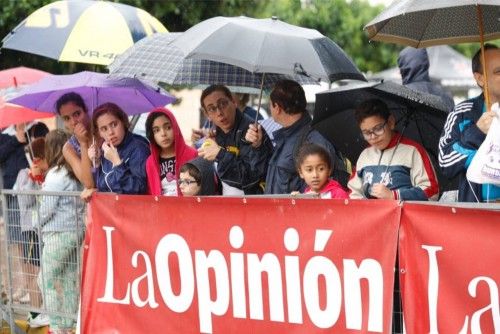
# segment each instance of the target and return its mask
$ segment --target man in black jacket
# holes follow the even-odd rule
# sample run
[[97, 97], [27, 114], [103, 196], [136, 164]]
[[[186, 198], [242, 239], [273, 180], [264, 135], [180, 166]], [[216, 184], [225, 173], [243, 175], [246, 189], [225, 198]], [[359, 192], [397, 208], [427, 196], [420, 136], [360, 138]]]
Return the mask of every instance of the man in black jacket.
[[262, 194], [269, 159], [272, 153], [272, 144], [265, 132], [258, 143], [254, 144], [245, 141], [245, 134], [253, 121], [239, 111], [229, 89], [222, 85], [212, 85], [203, 91], [201, 97], [201, 105], [207, 118], [215, 125], [215, 130], [198, 151], [199, 156], [211, 161], [215, 161], [216, 171], [222, 182], [223, 190], [223, 195]]

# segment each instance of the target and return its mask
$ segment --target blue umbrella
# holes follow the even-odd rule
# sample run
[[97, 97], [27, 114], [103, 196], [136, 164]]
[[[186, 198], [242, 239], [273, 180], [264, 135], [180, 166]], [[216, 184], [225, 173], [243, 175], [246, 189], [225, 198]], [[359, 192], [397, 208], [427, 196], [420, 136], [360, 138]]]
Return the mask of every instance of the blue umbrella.
[[112, 102], [118, 105], [129, 115], [133, 115], [151, 111], [155, 107], [164, 106], [175, 101], [176, 98], [159, 88], [156, 89], [148, 85], [137, 79], [131, 78], [111, 78], [106, 74], [91, 72], [81, 72], [76, 74], [66, 75], [55, 75], [47, 77], [34, 84], [21, 89], [17, 97], [8, 101], [37, 111], [56, 112], [55, 105], [58, 98], [64, 94], [70, 92], [76, 92], [82, 96], [90, 113], [99, 105], [108, 102]]

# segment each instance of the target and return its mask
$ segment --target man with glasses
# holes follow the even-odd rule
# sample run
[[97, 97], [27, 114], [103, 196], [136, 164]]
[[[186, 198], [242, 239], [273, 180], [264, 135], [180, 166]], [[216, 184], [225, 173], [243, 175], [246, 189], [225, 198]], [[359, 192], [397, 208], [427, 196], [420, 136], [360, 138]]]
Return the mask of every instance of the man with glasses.
[[423, 147], [417, 143], [404, 137], [395, 130], [395, 119], [384, 102], [378, 99], [364, 101], [356, 110], [355, 115], [363, 137], [370, 146], [361, 153], [356, 164], [356, 173], [351, 179], [348, 184], [351, 191], [350, 197], [354, 199], [372, 198], [381, 199], [412, 200], [437, 200], [439, 189], [436, 175], [427, 153]]
[[269, 159], [272, 153], [272, 145], [267, 135], [262, 130], [258, 141], [251, 143], [245, 141], [245, 134], [253, 121], [238, 110], [235, 102], [229, 89], [222, 85], [211, 85], [203, 91], [201, 97], [201, 105], [207, 118], [215, 125], [214, 131], [198, 150], [199, 156], [209, 161], [214, 161], [217, 173], [222, 183], [223, 195], [237, 196], [247, 194], [262, 194]]

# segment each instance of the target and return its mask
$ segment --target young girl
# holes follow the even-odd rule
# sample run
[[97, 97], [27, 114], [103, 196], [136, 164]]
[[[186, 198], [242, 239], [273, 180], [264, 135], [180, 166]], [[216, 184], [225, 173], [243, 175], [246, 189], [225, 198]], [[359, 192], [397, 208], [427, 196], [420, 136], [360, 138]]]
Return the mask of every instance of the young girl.
[[[37, 211], [37, 201], [35, 195], [28, 195], [19, 193], [17, 196], [19, 206], [21, 233], [22, 260], [23, 282], [29, 295], [30, 305], [40, 310], [42, 304], [41, 293], [36, 281], [40, 265], [40, 250], [39, 235], [35, 226], [36, 222], [33, 218], [33, 213]], [[47, 170], [47, 166], [45, 158], [45, 142], [44, 138], [36, 138], [24, 149], [32, 155], [33, 160], [30, 168], [26, 168], [19, 171], [15, 184], [13, 189], [19, 191], [29, 191], [40, 190]], [[34, 312], [29, 312], [28, 321], [30, 328], [35, 328], [49, 325], [49, 320], [47, 315]]]
[[[89, 149], [87, 158], [91, 161], [97, 161], [96, 170], [94, 174], [95, 182], [98, 191], [105, 192], [111, 192], [125, 194], [145, 194], [147, 189], [145, 167], [145, 163], [149, 153], [148, 145], [146, 140], [138, 135], [134, 134], [128, 130], [129, 125], [129, 121], [127, 116], [123, 110], [115, 104], [111, 103], [106, 103], [97, 107], [94, 111], [92, 119], [94, 130], [102, 142], [99, 149], [99, 143], [93, 144]], [[82, 197], [87, 200], [95, 189], [83, 192]]]
[[186, 162], [197, 156], [197, 151], [186, 144], [176, 120], [172, 112], [165, 108], [157, 108], [150, 113], [146, 121], [146, 135], [150, 143], [151, 155], [147, 158], [146, 166], [148, 193], [154, 195], [176, 196], [180, 193], [177, 182], [180, 167]]
[[178, 184], [183, 196], [201, 196], [220, 195], [221, 193], [219, 187], [220, 183], [217, 181], [217, 177], [213, 163], [200, 157], [198, 157], [184, 164], [180, 169]]
[[348, 198], [348, 194], [337, 181], [330, 179], [331, 172], [332, 172], [331, 160], [330, 153], [320, 145], [307, 143], [302, 146], [299, 150], [296, 161], [296, 167], [300, 177], [304, 180], [307, 185], [307, 187], [304, 192], [306, 194], [317, 194], [321, 198], [330, 199], [328, 198], [343, 199]]
[[[41, 264], [42, 270], [38, 278], [39, 284], [42, 288], [44, 304], [49, 313], [60, 311], [76, 313], [78, 308], [79, 272], [76, 259], [82, 243], [84, 233], [83, 214], [83, 206], [80, 200], [74, 197], [44, 195], [41, 199], [38, 222], [44, 246], [42, 251]], [[81, 187], [69, 164], [64, 159], [62, 149], [69, 137], [62, 130], [53, 130], [46, 136], [45, 149], [45, 157], [48, 169], [41, 191], [61, 192], [66, 191], [80, 191]], [[54, 315], [49, 315], [50, 328], [52, 333], [67, 333], [74, 328], [76, 322], [72, 319]]]

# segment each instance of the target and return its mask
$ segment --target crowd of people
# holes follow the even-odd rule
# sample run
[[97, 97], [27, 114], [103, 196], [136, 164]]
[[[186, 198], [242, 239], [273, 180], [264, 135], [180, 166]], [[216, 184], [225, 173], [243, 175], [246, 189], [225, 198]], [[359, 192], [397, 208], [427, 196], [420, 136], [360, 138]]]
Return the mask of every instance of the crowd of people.
[[[425, 149], [395, 129], [395, 119], [384, 101], [377, 99], [366, 100], [356, 108], [356, 117], [361, 135], [368, 144], [351, 171], [350, 164], [331, 142], [311, 126], [311, 117], [307, 110], [304, 90], [296, 81], [284, 80], [277, 83], [270, 94], [269, 108], [276, 130], [268, 132], [254, 114], [244, 114], [238, 99], [224, 85], [213, 85], [203, 90], [200, 101], [203, 112], [210, 125], [208, 131], [194, 131], [192, 147], [186, 142], [173, 113], [164, 107], [151, 110], [146, 121], [146, 138], [130, 132], [128, 116], [119, 106], [111, 102], [100, 105], [90, 113], [81, 96], [75, 93], [63, 94], [57, 102], [56, 109], [67, 130], [34, 130], [26, 132], [21, 125], [14, 136], [1, 134], [0, 161], [3, 166], [4, 187], [20, 190], [65, 191], [81, 191], [81, 198], [88, 202], [96, 191], [124, 194], [142, 194], [172, 196], [234, 196], [268, 194], [311, 194], [320, 198], [357, 199], [438, 200], [439, 186], [434, 168]], [[39, 232], [44, 242], [42, 254], [32, 254], [33, 249], [19, 249], [24, 255], [29, 253], [26, 271], [35, 272], [40, 264], [50, 273], [37, 281], [43, 292], [43, 303], [52, 309], [77, 310], [77, 297], [73, 292], [72, 278], [59, 292], [54, 289], [54, 282], [78, 270], [63, 260], [76, 254], [82, 245], [84, 226], [78, 225], [74, 216], [80, 214], [83, 204], [68, 200], [46, 201], [42, 200], [35, 227], [31, 217], [21, 217], [19, 231], [12, 228], [9, 240], [16, 241], [16, 236], [26, 233], [30, 241], [37, 242]], [[439, 164], [443, 172], [450, 177], [460, 176], [459, 201], [496, 201], [500, 199], [500, 187], [474, 184], [466, 180], [465, 174], [471, 159], [483, 140], [495, 115], [484, 102], [484, 95], [465, 101], [451, 109], [439, 143]], [[485, 58], [492, 102], [500, 102], [500, 50], [492, 45], [486, 45]], [[73, 322], [58, 316], [49, 316], [50, 328], [63, 333], [73, 327]], [[472, 59], [472, 68], [478, 84], [482, 89], [485, 81], [479, 52]], [[38, 204], [20, 199], [17, 204], [21, 213]], [[63, 306], [55, 304], [57, 292], [69, 296]], [[29, 166], [24, 150], [29, 138], [31, 162]], [[34, 325], [41, 316], [32, 312], [30, 316]], [[403, 64], [409, 53], [405, 51], [399, 59]], [[410, 71], [401, 64], [403, 72]]]

